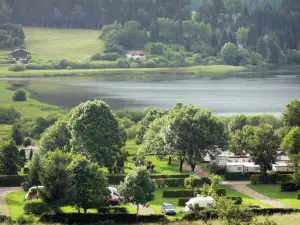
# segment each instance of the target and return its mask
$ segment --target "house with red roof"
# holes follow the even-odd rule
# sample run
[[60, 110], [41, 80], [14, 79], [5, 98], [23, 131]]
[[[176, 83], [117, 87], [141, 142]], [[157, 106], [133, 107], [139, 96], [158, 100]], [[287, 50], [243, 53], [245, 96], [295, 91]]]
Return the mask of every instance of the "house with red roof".
[[126, 57], [128, 58], [132, 58], [137, 59], [146, 60], [146, 55], [144, 51], [129, 51], [126, 53]]

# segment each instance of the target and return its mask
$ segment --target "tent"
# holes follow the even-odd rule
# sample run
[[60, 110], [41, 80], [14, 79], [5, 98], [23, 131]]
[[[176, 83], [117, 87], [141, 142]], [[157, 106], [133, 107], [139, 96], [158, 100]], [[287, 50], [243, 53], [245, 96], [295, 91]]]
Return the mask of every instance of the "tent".
[[211, 196], [202, 197], [199, 195], [197, 195], [197, 197], [191, 199], [187, 202], [184, 210], [187, 212], [190, 212], [191, 211], [190, 207], [193, 207], [197, 205], [201, 208], [205, 208], [212, 204], [213, 204], [214, 200]]

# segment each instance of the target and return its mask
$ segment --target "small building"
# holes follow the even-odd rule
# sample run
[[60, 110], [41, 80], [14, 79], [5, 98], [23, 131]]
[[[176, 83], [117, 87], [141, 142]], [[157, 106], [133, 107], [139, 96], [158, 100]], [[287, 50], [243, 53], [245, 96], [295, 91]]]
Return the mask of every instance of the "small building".
[[231, 152], [227, 151], [226, 152], [222, 152], [219, 156], [218, 154], [213, 161], [210, 161], [216, 163], [217, 167], [222, 168], [226, 167], [227, 163], [232, 163], [230, 162], [238, 163], [242, 163], [251, 162], [251, 161], [248, 155], [236, 155]]
[[13, 50], [10, 54], [12, 58], [15, 62], [16, 63], [28, 63], [28, 62], [31, 58], [31, 53], [28, 52], [23, 49], [18, 48], [18, 49]]
[[259, 171], [260, 169], [259, 165], [256, 165], [252, 162], [228, 162], [226, 165], [226, 171], [229, 172], [240, 172], [244, 173], [249, 172]]
[[288, 156], [282, 155], [280, 155], [277, 160], [275, 164], [272, 165], [272, 170], [275, 171], [293, 171], [294, 169], [290, 160]]
[[146, 55], [144, 51], [128, 51], [126, 55], [127, 58], [132, 58], [137, 59], [146, 60]]

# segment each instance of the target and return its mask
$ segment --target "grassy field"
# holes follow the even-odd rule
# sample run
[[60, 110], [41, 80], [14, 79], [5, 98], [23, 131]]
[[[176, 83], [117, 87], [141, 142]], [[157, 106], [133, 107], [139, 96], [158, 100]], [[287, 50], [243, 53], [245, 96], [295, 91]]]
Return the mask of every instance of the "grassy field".
[[[25, 27], [24, 30], [26, 38], [25, 41], [25, 49], [32, 53], [33, 58], [37, 58], [45, 60], [58, 60], [62, 59], [75, 60], [86, 60], [90, 58], [90, 56], [103, 50], [103, 41], [98, 38], [100, 34], [100, 30], [92, 30], [70, 29], [61, 29], [39, 28], [33, 28]], [[0, 55], [8, 53], [10, 51], [1, 51]]]
[[[10, 85], [8, 83], [4, 81], [0, 81], [0, 107], [11, 107], [15, 108], [18, 112], [20, 112], [22, 117], [26, 117], [35, 118], [39, 116], [41, 116], [45, 117], [52, 114], [56, 114], [63, 111], [59, 108], [59, 107], [40, 102], [30, 97], [24, 102], [16, 102], [12, 101], [13, 91], [6, 88]], [[0, 124], [0, 138], [3, 137], [1, 138], [8, 136], [12, 127], [9, 125]]]
[[53, 76], [90, 76], [97, 75], [130, 74], [155, 74], [159, 73], [172, 74], [184, 75], [191, 74], [196, 75], [202, 77], [221, 77], [230, 73], [235, 72], [241, 71], [245, 69], [244, 67], [236, 66], [218, 65], [213, 66], [199, 66], [179, 68], [134, 68], [98, 69], [85, 69], [63, 70], [28, 70], [20, 72], [14, 72], [8, 71], [9, 66], [4, 66], [0, 67], [0, 77], [31, 77], [40, 76], [44, 77]]
[[286, 204], [292, 207], [300, 209], [300, 200], [296, 199], [296, 192], [281, 192], [280, 189], [280, 185], [250, 185], [249, 187], [258, 192], [266, 196], [270, 197]]

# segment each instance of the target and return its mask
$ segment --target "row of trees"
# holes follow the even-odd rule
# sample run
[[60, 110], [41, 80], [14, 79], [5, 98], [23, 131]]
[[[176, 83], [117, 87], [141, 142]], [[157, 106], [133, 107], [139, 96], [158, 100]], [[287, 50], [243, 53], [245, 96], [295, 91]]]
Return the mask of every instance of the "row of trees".
[[98, 29], [106, 24], [110, 24], [117, 20], [123, 23], [130, 20], [136, 20], [140, 22], [143, 27], [149, 27], [154, 16], [172, 18], [179, 20], [190, 19], [190, 4], [189, 0], [178, 0], [175, 2], [171, 0], [158, 0], [154, 1], [142, 0], [119, 0], [115, 1], [107, 0], [85, 0], [87, 1], [71, 0], [58, 1], [52, 0], [25, 0], [21, 2], [17, 0], [1, 0], [2, 2], [6, 2], [7, 7], [4, 8], [6, 15], [5, 19], [12, 22], [32, 26], [76, 27]]
[[[19, 46], [23, 45], [25, 37], [23, 30], [23, 28], [19, 25], [17, 25], [9, 23], [4, 23], [2, 24], [0, 19], [0, 49], [9, 48], [11, 48], [15, 46]], [[1, 12], [0, 10], [0, 14], [1, 16]], [[1, 1], [0, 4], [1, 6]]]

